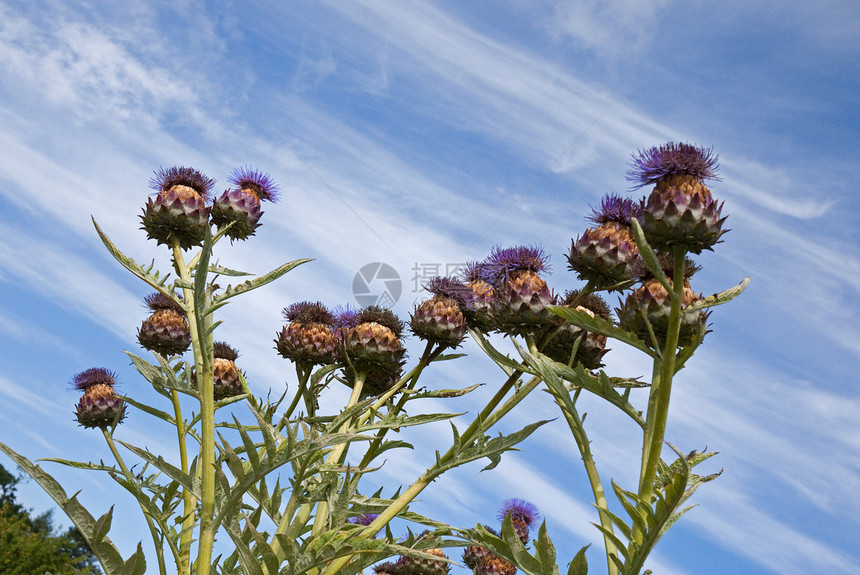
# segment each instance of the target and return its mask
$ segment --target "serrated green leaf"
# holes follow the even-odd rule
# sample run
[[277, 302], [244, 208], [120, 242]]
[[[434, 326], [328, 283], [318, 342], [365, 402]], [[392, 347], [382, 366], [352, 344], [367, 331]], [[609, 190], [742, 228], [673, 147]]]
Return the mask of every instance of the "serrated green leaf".
[[627, 344], [643, 352], [652, 358], [656, 357], [656, 352], [647, 346], [644, 341], [631, 332], [626, 331], [597, 315], [593, 316], [584, 311], [563, 306], [550, 305], [546, 308], [551, 312], [561, 317], [566, 321], [590, 332], [606, 336]]
[[748, 276], [736, 286], [720, 292], [695, 301], [685, 308], [688, 311], [692, 311], [712, 307], [726, 303], [738, 297], [746, 288], [750, 282], [750, 277]]
[[169, 477], [181, 485], [199, 499], [201, 498], [201, 494], [197, 490], [190, 475], [183, 472], [178, 468], [167, 462], [162, 456], [158, 456], [136, 446], [117, 439], [116, 441], [134, 453], [139, 457], [163, 472]]
[[590, 547], [590, 543], [579, 550], [571, 562], [568, 571], [568, 575], [587, 575], [588, 569], [588, 565], [585, 552]]
[[236, 286], [229, 286], [224, 293], [217, 296], [213, 299], [213, 304], [217, 304], [235, 296], [263, 286], [281, 277], [299, 265], [312, 261], [312, 259], [299, 259], [285, 264], [267, 273], [252, 280], [249, 280]]
[[100, 228], [93, 217], [92, 220], [93, 224], [100, 238], [105, 246], [114, 258], [124, 267], [134, 275], [148, 284], [153, 288], [181, 306], [183, 305], [173, 292], [173, 288], [168, 288], [165, 284], [170, 274], [160, 278], [158, 272], [151, 274], [152, 265], [148, 270], [138, 264], [131, 258], [122, 253]]
[[234, 277], [249, 276], [253, 275], [252, 273], [244, 272], [227, 268], [216, 263], [214, 264], [210, 264], [208, 268], [209, 273], [226, 276]]

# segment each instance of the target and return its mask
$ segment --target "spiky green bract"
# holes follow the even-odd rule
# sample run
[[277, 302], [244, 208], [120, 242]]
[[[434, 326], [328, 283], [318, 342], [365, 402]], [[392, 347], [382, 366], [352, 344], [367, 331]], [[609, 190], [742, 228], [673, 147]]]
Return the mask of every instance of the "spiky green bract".
[[95, 385], [105, 385], [109, 387], [114, 387], [117, 383], [117, 373], [108, 369], [103, 367], [96, 367], [87, 369], [74, 375], [70, 381], [70, 385], [76, 390], [83, 391], [89, 387]]
[[[602, 357], [609, 351], [606, 347], [607, 340], [605, 336], [589, 332], [573, 324], [566, 322], [559, 317], [556, 326], [552, 328], [554, 334], [540, 351], [559, 363], [575, 365], [580, 364], [587, 369], [593, 370], [602, 366]], [[597, 293], [582, 292], [578, 290], [571, 290], [566, 293], [559, 305], [588, 312], [591, 316], [598, 316], [606, 320], [610, 319], [611, 312], [605, 301]], [[571, 358], [575, 346], [577, 346], [575, 355]]]
[[494, 290], [495, 295], [491, 309], [491, 316], [496, 329], [510, 335], [522, 335], [535, 332], [554, 324], [556, 320], [546, 307], [556, 302], [556, 297], [549, 289], [545, 280], [532, 270], [517, 270], [511, 272], [507, 280], [500, 283]]
[[490, 553], [479, 560], [477, 564], [473, 569], [473, 575], [515, 575], [517, 571], [515, 566], [503, 558], [494, 553]]
[[83, 395], [76, 406], [75, 415], [79, 424], [86, 428], [100, 428], [105, 429], [119, 424], [125, 416], [126, 408], [124, 402], [116, 393], [111, 384], [105, 384], [97, 383], [86, 387]]
[[322, 365], [334, 362], [339, 342], [333, 327], [336, 321], [334, 315], [320, 302], [313, 302], [305, 301], [292, 304], [283, 310], [284, 316], [290, 323], [283, 328], [275, 341], [277, 349], [280, 355], [299, 364], [312, 365]]
[[204, 200], [208, 200], [208, 195], [215, 183], [214, 179], [209, 178], [202, 173], [192, 168], [188, 167], [175, 166], [168, 168], [160, 168], [150, 180], [150, 187], [158, 192], [165, 192], [176, 186], [182, 186], [191, 188], [197, 192]]
[[254, 195], [258, 201], [264, 201], [277, 202], [280, 191], [278, 186], [268, 173], [253, 169], [250, 166], [244, 165], [235, 169], [227, 180], [239, 189], [249, 190]]
[[405, 575], [400, 568], [395, 562], [384, 562], [373, 567], [375, 575]]
[[668, 177], [675, 175], [689, 175], [700, 181], [708, 179], [717, 179], [718, 161], [718, 156], [714, 154], [712, 148], [699, 147], [686, 143], [670, 142], [660, 146], [638, 151], [629, 164], [630, 168], [627, 174], [627, 179], [635, 184], [636, 189], [650, 184], [654, 184]]
[[670, 251], [675, 246], [681, 246], [688, 252], [698, 254], [705, 250], [712, 250], [713, 246], [720, 242], [720, 238], [727, 230], [721, 229], [727, 216], [721, 216], [723, 203], [699, 193], [687, 194], [675, 185], [662, 190], [652, 192], [643, 208], [642, 226], [646, 239], [655, 250]]
[[137, 335], [139, 343], [146, 349], [167, 356], [184, 353], [191, 344], [191, 336], [185, 312], [175, 301], [160, 292], [156, 292], [144, 298], [145, 303], [153, 312], [151, 316], [143, 321]]
[[502, 522], [510, 515], [515, 529], [519, 538], [524, 545], [528, 544], [529, 538], [529, 531], [532, 525], [536, 523], [540, 518], [540, 514], [537, 506], [527, 500], [512, 498], [505, 501], [498, 511], [497, 518]]

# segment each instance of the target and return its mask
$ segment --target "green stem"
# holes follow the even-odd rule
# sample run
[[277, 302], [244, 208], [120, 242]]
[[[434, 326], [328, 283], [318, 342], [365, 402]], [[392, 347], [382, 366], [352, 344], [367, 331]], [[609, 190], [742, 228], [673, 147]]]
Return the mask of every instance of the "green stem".
[[[163, 543], [157, 529], [149, 512], [141, 503], [140, 506], [152, 537], [154, 546], [158, 562], [160, 575], [166, 575], [166, 567], [163, 552]], [[103, 428], [102, 431], [109, 448], [122, 471], [124, 476], [129, 483], [133, 485], [137, 483], [124, 461], [116, 447], [111, 434], [107, 429]], [[179, 566], [178, 560], [176, 565]]]
[[[598, 510], [609, 511], [608, 504], [605, 493], [590, 447], [590, 442], [585, 431], [582, 419], [573, 405], [581, 390], [577, 390], [571, 403], [570, 409], [561, 409], [579, 449]], [[604, 541], [609, 575], [618, 575], [618, 567], [610, 557], [617, 554], [617, 548], [608, 535], [604, 534]], [[609, 516], [604, 513], [599, 513], [601, 526], [609, 532], [613, 532], [613, 525]]]
[[[183, 293], [191, 336], [200, 401], [201, 440], [198, 470], [201, 480], [200, 524], [198, 542], [198, 554], [195, 565], [197, 575], [209, 575], [210, 571], [215, 532], [214, 517], [215, 478], [214, 391], [212, 348], [211, 317], [197, 317], [197, 309], [209, 309], [208, 287], [202, 295], [190, 288], [184, 288]], [[185, 285], [192, 285], [192, 281], [190, 269], [185, 262], [178, 244], [173, 242], [174, 267]], [[208, 269], [197, 269], [196, 273], [208, 274]], [[201, 297], [205, 300], [198, 306], [197, 297]], [[199, 255], [194, 260], [199, 268]]]
[[676, 246], [673, 251], [674, 266], [673, 281], [673, 289], [675, 297], [671, 297], [671, 304], [667, 336], [662, 359], [655, 359], [654, 363], [653, 376], [646, 419], [646, 427], [643, 442], [643, 455], [638, 496], [651, 502], [664, 440], [671, 394], [672, 381], [675, 371], [675, 362], [680, 332], [685, 260], [685, 249]]
[[[312, 371], [312, 366], [303, 367], [296, 363], [296, 369], [299, 382], [296, 393], [290, 405], [282, 419], [282, 422], [287, 422], [297, 406], [300, 398], [305, 397], [308, 381]], [[282, 426], [279, 426], [278, 430], [282, 429]], [[306, 405], [307, 403], [307, 399], [305, 399]]]
[[[194, 524], [194, 512], [197, 502], [193, 494], [188, 490], [183, 490], [184, 517], [182, 525], [183, 532], [180, 539], [180, 548], [181, 560], [178, 566], [178, 574], [183, 575], [189, 574], [191, 565], [190, 558], [191, 543], [193, 535], [192, 528]], [[171, 390], [171, 398], [174, 410], [180, 455], [181, 471], [187, 475], [189, 470], [187, 451], [185, 423], [182, 416], [177, 390]]]

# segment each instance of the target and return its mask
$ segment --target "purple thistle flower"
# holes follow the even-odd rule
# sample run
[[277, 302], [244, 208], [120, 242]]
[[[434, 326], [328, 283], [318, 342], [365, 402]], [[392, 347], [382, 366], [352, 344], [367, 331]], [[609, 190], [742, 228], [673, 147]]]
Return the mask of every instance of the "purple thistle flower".
[[75, 375], [70, 382], [71, 386], [79, 391], [83, 391], [94, 385], [100, 384], [112, 387], [116, 385], [117, 381], [117, 374], [105, 368], [100, 367], [98, 368], [90, 368]]
[[240, 166], [234, 170], [228, 179], [229, 182], [240, 189], [250, 188], [256, 192], [260, 201], [264, 200], [274, 202], [278, 201], [279, 191], [279, 187], [267, 173], [257, 170], [255, 170], [248, 166]]
[[335, 316], [328, 309], [325, 305], [320, 302], [301, 301], [290, 305], [283, 309], [283, 317], [288, 321], [306, 324], [313, 323], [318, 323], [331, 326], [335, 323]]
[[438, 276], [433, 278], [424, 286], [426, 290], [437, 296], [449, 298], [457, 302], [460, 306], [470, 308], [474, 302], [475, 296], [474, 292], [460, 280], [456, 278]]
[[637, 189], [646, 185], [653, 184], [669, 176], [684, 174], [693, 176], [699, 180], [712, 179], [719, 180], [716, 174], [718, 167], [718, 156], [714, 154], [712, 148], [697, 147], [686, 143], [670, 142], [658, 147], [653, 147], [647, 150], [639, 150], [629, 163], [630, 169], [627, 174], [627, 179], [635, 184], [633, 189]]
[[350, 328], [355, 327], [359, 324], [358, 317], [358, 311], [348, 305], [338, 306], [334, 309], [333, 314], [334, 319], [333, 324], [333, 328]]
[[365, 526], [369, 525], [378, 518], [378, 514], [363, 514], [359, 516], [350, 517], [348, 521], [350, 523]]
[[518, 270], [527, 270], [535, 272], [548, 271], [548, 265], [549, 256], [544, 253], [542, 248], [538, 246], [517, 246], [509, 248], [494, 247], [488, 257], [479, 264], [483, 280], [493, 285], [497, 285], [508, 279], [511, 273]]
[[214, 185], [216, 180], [207, 177], [199, 171], [189, 167], [181, 167], [176, 166], [165, 169], [161, 167], [150, 180], [150, 187], [159, 192], [168, 190], [174, 186], [179, 185], [183, 185], [192, 188], [200, 194], [204, 199], [208, 199], [208, 194]]
[[540, 514], [537, 506], [532, 503], [522, 499], [511, 498], [504, 501], [498, 512], [497, 517], [501, 522], [511, 513], [513, 521], [520, 521], [529, 527], [540, 519]]
[[615, 194], [607, 194], [602, 199], [599, 208], [592, 208], [592, 214], [586, 219], [598, 224], [602, 224], [614, 222], [629, 226], [632, 219], [639, 219], [642, 213], [642, 209], [641, 202]]

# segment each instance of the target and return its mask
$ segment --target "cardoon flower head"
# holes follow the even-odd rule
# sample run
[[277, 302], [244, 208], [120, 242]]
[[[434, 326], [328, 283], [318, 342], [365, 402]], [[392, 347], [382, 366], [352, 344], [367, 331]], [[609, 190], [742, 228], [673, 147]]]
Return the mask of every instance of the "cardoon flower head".
[[268, 173], [253, 169], [248, 166], [242, 166], [235, 169], [228, 179], [229, 182], [241, 190], [247, 190], [255, 196], [258, 201], [263, 201], [278, 202], [280, 190], [278, 186]]
[[[475, 545], [465, 547], [462, 557], [463, 562], [466, 566], [474, 571], [478, 568], [479, 565], [485, 557], [498, 557], [486, 547]], [[498, 531], [486, 525], [482, 526], [489, 532], [497, 536], [499, 535]]]
[[492, 304], [494, 299], [495, 291], [492, 284], [482, 279], [485, 274], [483, 262], [468, 262], [462, 272], [463, 280], [472, 293], [470, 305], [463, 309], [467, 324], [471, 328], [484, 332], [490, 332], [495, 326], [491, 314]]
[[720, 180], [717, 175], [718, 165], [718, 156], [714, 154], [712, 148], [699, 147], [685, 143], [670, 142], [660, 146], [651, 148], [647, 150], [640, 150], [630, 163], [627, 179], [635, 183], [634, 189], [659, 182], [675, 175], [684, 175], [691, 176], [699, 181], [709, 179]]
[[726, 218], [721, 216], [722, 204], [713, 198], [711, 192], [704, 184], [705, 179], [719, 179], [716, 175], [718, 157], [708, 148], [701, 148], [686, 144], [669, 143], [640, 153], [634, 158], [627, 178], [638, 183], [638, 187], [653, 183], [657, 185], [643, 204], [642, 227], [649, 244], [658, 251], [671, 251], [674, 246], [682, 247], [686, 251], [698, 254], [713, 247], [727, 230], [721, 230]]
[[599, 208], [593, 210], [588, 219], [600, 225], [588, 229], [579, 237], [573, 241], [568, 256], [569, 268], [577, 273], [581, 279], [590, 283], [595, 289], [620, 290], [627, 286], [627, 267], [639, 257], [638, 248], [633, 240], [630, 230], [631, 220], [641, 218], [641, 206], [635, 201], [611, 194], [604, 197]]
[[233, 239], [243, 240], [252, 235], [260, 225], [259, 220], [262, 215], [261, 201], [267, 201], [276, 202], [279, 191], [278, 187], [268, 174], [251, 168], [247, 166], [243, 166], [233, 171], [228, 181], [237, 187], [227, 190], [213, 202], [211, 213], [212, 222], [220, 228], [230, 225], [224, 233]]
[[[244, 393], [240, 378], [240, 373], [235, 362], [239, 355], [237, 351], [225, 342], [213, 342], [213, 396], [216, 401]], [[192, 385], [197, 388], [197, 374], [193, 370], [191, 376]]]
[[[607, 340], [606, 336], [589, 332], [559, 318], [559, 327], [553, 327], [554, 334], [541, 351], [547, 356], [560, 363], [574, 365], [578, 363], [587, 369], [597, 369], [602, 366], [602, 357], [609, 351], [606, 347]], [[567, 291], [559, 305], [586, 312], [593, 317], [598, 316], [606, 320], [610, 319], [611, 313], [609, 307], [601, 297], [594, 293], [584, 293], [578, 290]], [[573, 356], [574, 347], [579, 338], [579, 343]]]
[[462, 341], [465, 335], [466, 323], [464, 312], [475, 298], [474, 294], [470, 288], [455, 278], [448, 278], [436, 277], [430, 281], [426, 287], [435, 296], [416, 306], [411, 316], [410, 325], [413, 333], [420, 338], [427, 341], [450, 347], [457, 347]]
[[358, 323], [357, 319], [359, 311], [347, 304], [343, 306], [336, 306], [333, 312], [334, 321], [332, 326], [336, 329], [350, 328], [355, 327]]
[[147, 307], [154, 313], [144, 321], [138, 331], [138, 340], [143, 347], [165, 356], [180, 354], [187, 350], [191, 342], [191, 336], [185, 312], [174, 300], [159, 291], [147, 296], [144, 300]]
[[156, 198], [148, 200], [141, 217], [142, 227], [147, 233], [148, 238], [169, 246], [176, 244], [183, 250], [202, 243], [209, 225], [209, 208], [205, 204], [214, 181], [198, 171], [188, 167], [172, 167], [167, 169], [160, 169], [150, 181], [150, 186], [158, 192]]
[[538, 521], [540, 517], [538, 509], [535, 505], [525, 500], [519, 499], [508, 499], [503, 504], [499, 510], [497, 517], [500, 521], [503, 521], [510, 515], [515, 529], [519, 538], [524, 545], [528, 543], [529, 537], [529, 531], [532, 525]]
[[290, 322], [284, 327], [275, 341], [277, 350], [282, 356], [299, 364], [316, 365], [322, 365], [334, 362], [338, 343], [338, 339], [332, 326], [335, 324], [335, 316], [320, 302], [311, 302], [305, 301], [292, 304], [283, 310], [284, 317]]
[[76, 420], [85, 428], [106, 428], [119, 424], [125, 416], [126, 409], [123, 400], [116, 394], [114, 387], [117, 382], [115, 373], [104, 368], [91, 368], [75, 375], [71, 381], [73, 387], [84, 392], [75, 409]]
[[530, 332], [536, 327], [547, 325], [553, 321], [546, 306], [555, 302], [555, 297], [550, 291], [540, 273], [548, 269], [547, 262], [549, 258], [540, 247], [518, 246], [510, 248], [494, 248], [491, 253], [481, 264], [480, 268], [484, 275], [484, 280], [494, 287], [494, 296], [491, 309], [491, 316], [497, 329], [511, 335]]
[[358, 311], [354, 316], [347, 312], [342, 314], [338, 321], [348, 322], [340, 330], [342, 341], [342, 351], [345, 355], [341, 361], [349, 367], [347, 375], [351, 378], [347, 381], [352, 381], [353, 370], [367, 373], [363, 394], [367, 395], [379, 393], [396, 381], [395, 377], [399, 373], [406, 351], [400, 340], [403, 334], [404, 324], [392, 311], [378, 306], [369, 306]]
[[[660, 348], [665, 345], [671, 307], [671, 298], [665, 289], [642, 262], [633, 269], [634, 276], [643, 282], [642, 286], [632, 291], [616, 311], [620, 327], [637, 335], [651, 348]], [[686, 311], [688, 306], [702, 297], [691, 289], [689, 279], [701, 268], [689, 258], [685, 258], [684, 275], [681, 302], [682, 306], [681, 325], [678, 345], [682, 347], [692, 342], [695, 337], [704, 337], [706, 330], [706, 323], [711, 312], [704, 310]], [[674, 268], [672, 257], [662, 253], [659, 259], [662, 269], [667, 276], [669, 284], [673, 285]]]

